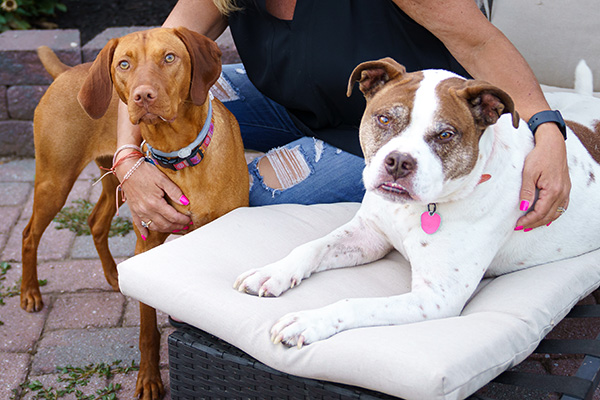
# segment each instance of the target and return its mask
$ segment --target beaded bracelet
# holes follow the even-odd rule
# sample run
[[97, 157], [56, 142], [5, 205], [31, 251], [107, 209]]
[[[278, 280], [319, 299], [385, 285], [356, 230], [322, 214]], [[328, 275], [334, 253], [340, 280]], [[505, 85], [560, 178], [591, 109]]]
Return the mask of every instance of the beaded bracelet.
[[[94, 186], [99, 182], [106, 176], [110, 174], [116, 175], [115, 169], [119, 165], [124, 161], [131, 158], [139, 158], [136, 162], [125, 175], [122, 180], [116, 188], [116, 215], [119, 216], [119, 206], [118, 201], [119, 197], [118, 194], [120, 190], [122, 193], [122, 201], [125, 202], [126, 200], [124, 192], [123, 193], [121, 189], [124, 182], [129, 179], [136, 169], [146, 160], [142, 152], [138, 151], [139, 147], [132, 145], [125, 145], [118, 149], [113, 158], [113, 166], [109, 169], [101, 167], [100, 168], [108, 171], [98, 179], [93, 185]], [[118, 160], [115, 165], [114, 160], [118, 152], [126, 148], [134, 148], [135, 151]], [[124, 147], [126, 146], [133, 146], [131, 147]]]

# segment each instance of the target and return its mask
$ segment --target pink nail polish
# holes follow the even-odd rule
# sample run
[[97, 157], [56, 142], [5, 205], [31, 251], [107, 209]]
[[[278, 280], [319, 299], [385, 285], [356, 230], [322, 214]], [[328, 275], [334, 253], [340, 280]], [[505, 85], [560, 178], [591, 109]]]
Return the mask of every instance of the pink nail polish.
[[528, 232], [532, 230], [534, 228], [527, 228], [529, 229], [525, 229], [524, 232]]
[[146, 237], [143, 235], [141, 235], [141, 238], [144, 240], [142, 241], [146, 241]]
[[193, 225], [193, 221], [192, 220], [189, 224], [189, 225]]
[[522, 211], [526, 211], [529, 207], [529, 201], [525, 200], [523, 200], [520, 205], [520, 210]]
[[524, 227], [522, 226], [516, 226], [514, 230], [516, 231], [523, 230]]
[[180, 230], [173, 230], [172, 233], [176, 233], [180, 232]]
[[552, 222], [553, 221], [549, 222], [546, 226], [550, 226]]
[[189, 205], [189, 201], [186, 197], [185, 195], [182, 195], [179, 200], [182, 205], [187, 205], [185, 206]]

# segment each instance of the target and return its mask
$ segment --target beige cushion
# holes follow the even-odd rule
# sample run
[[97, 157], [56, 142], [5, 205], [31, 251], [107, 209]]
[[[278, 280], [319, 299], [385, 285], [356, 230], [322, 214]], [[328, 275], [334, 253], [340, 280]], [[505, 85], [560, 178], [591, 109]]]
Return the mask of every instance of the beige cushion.
[[286, 205], [239, 209], [200, 229], [119, 264], [119, 280], [122, 292], [223, 339], [275, 369], [296, 375], [356, 385], [408, 399], [458, 399], [468, 396], [503, 371], [525, 359], [554, 325], [563, 318], [574, 304], [598, 287], [600, 280], [600, 250], [577, 258], [529, 269], [483, 282], [460, 317], [398, 326], [374, 327], [345, 331], [329, 339], [306, 346], [300, 350], [271, 344], [268, 330], [279, 317], [290, 311], [319, 307], [347, 297], [392, 296], [410, 291], [410, 273], [409, 264], [396, 252], [370, 265], [318, 273], [278, 298], [259, 298], [237, 292], [231, 287], [237, 275], [247, 270], [279, 259], [300, 243], [322, 236], [351, 218], [360, 205], [352, 203], [307, 206]]
[[594, 74], [594, 91], [600, 91], [600, 41], [597, 37], [600, 31], [599, 6], [598, 0], [579, 0], [575, 1], [555, 0], [497, 0], [493, 2], [492, 21], [515, 45], [532, 67], [540, 83], [554, 86], [572, 88], [574, 71], [579, 59], [585, 59]]

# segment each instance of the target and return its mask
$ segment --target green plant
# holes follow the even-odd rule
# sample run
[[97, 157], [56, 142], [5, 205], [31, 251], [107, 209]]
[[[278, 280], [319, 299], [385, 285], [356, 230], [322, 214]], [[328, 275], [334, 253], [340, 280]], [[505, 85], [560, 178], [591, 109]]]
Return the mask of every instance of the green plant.
[[[83, 199], [73, 201], [74, 205], [64, 207], [53, 220], [58, 224], [55, 229], [68, 229], [76, 233], [77, 236], [86, 235], [91, 235], [90, 229], [87, 223], [87, 220], [95, 204]], [[112, 237], [118, 235], [123, 236], [133, 229], [132, 222], [121, 217], [117, 217], [112, 220], [109, 236]]]
[[6, 274], [11, 267], [7, 262], [1, 262], [0, 265], [0, 305], [4, 305], [4, 299], [16, 296], [20, 294], [19, 283], [18, 282], [11, 286], [5, 287], [3, 282], [6, 278]]
[[65, 12], [67, 7], [58, 0], [0, 0], [0, 33], [10, 29], [30, 29], [33, 23], [46, 17], [54, 16], [57, 11]]
[[[95, 376], [110, 379], [116, 374], [126, 374], [130, 372], [139, 370], [139, 367], [132, 361], [130, 366], [121, 366], [121, 361], [118, 360], [109, 365], [104, 363], [94, 364], [90, 364], [84, 367], [75, 367], [69, 366], [56, 368], [60, 375], [57, 379], [59, 383], [58, 388], [51, 387], [47, 388], [39, 381], [27, 381], [19, 385], [22, 391], [21, 396], [31, 392], [33, 395], [32, 399], [42, 399], [53, 400], [65, 397], [68, 394], [74, 394], [77, 400], [118, 400], [117, 393], [121, 388], [121, 385], [111, 383], [105, 387], [97, 390], [95, 394], [85, 394], [80, 388], [88, 385], [91, 379]], [[13, 391], [13, 398], [16, 398], [17, 392]]]

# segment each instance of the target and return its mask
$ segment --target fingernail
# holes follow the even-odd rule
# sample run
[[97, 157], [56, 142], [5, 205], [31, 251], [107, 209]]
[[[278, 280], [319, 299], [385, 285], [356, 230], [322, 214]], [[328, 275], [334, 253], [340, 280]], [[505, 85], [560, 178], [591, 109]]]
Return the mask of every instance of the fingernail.
[[189, 225], [193, 225], [193, 221], [192, 220], [189, 224]]
[[550, 226], [552, 222], [553, 221], [549, 222], [546, 226]]
[[516, 231], [523, 230], [524, 227], [522, 226], [516, 226], [514, 230]]
[[173, 230], [172, 233], [176, 233], [180, 232], [180, 230]]
[[189, 226], [186, 226], [182, 229], [184, 230], [188, 230], [189, 228]]
[[187, 205], [189, 204], [189, 200], [187, 199], [185, 195], [182, 195], [179, 200], [182, 205]]
[[534, 228], [527, 228], [529, 229], [525, 229], [524, 232], [528, 232], [532, 230]]
[[146, 237], [143, 235], [141, 235], [141, 236], [144, 242], [145, 240], [146, 242]]
[[525, 200], [523, 200], [520, 205], [520, 210], [522, 211], [526, 211], [529, 207], [529, 201]]

